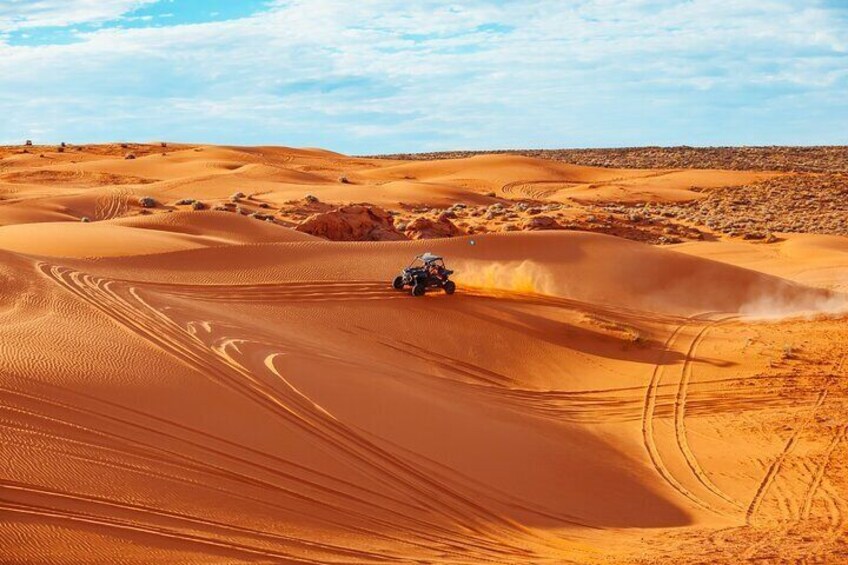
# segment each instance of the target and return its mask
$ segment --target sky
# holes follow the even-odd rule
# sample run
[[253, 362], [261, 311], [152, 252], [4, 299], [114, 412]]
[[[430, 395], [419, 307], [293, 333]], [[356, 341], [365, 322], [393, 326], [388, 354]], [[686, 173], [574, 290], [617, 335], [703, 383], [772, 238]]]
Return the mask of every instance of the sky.
[[156, 141], [320, 147], [351, 154], [364, 154], [461, 149], [596, 147], [656, 145], [789, 145], [848, 144], [848, 0], [466, 0], [0, 0], [0, 144], [77, 142]]

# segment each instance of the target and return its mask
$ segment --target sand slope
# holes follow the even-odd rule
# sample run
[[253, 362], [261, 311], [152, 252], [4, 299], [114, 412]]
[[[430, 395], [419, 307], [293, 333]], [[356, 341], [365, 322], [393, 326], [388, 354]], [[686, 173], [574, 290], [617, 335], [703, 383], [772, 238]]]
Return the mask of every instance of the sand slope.
[[[396, 563], [737, 562], [742, 559], [846, 559], [846, 356], [848, 335], [839, 269], [830, 269], [848, 246], [843, 238], [795, 237], [774, 247], [708, 242], [662, 249], [609, 236], [579, 232], [508, 233], [429, 241], [332, 243], [242, 215], [214, 211], [125, 214], [116, 187], [75, 188], [80, 207], [111, 193], [99, 222], [44, 221], [43, 194], [0, 205], [5, 220], [33, 208], [31, 222], [0, 227], [0, 559], [12, 563]], [[345, 189], [334, 176], [348, 167], [354, 184], [385, 167], [384, 175], [481, 194], [493, 185], [454, 182], [464, 177], [502, 182], [497, 162], [446, 163], [425, 172], [394, 161], [380, 165], [317, 150], [203, 147], [108, 164], [111, 174], [140, 174], [155, 181], [128, 190], [170, 195], [191, 162], [207, 171], [190, 182], [229, 195], [242, 168], [300, 162], [290, 181], [303, 184], [305, 173]], [[415, 298], [390, 288], [389, 280], [414, 254], [441, 252], [456, 271], [459, 292]], [[511, 164], [517, 175], [567, 174], [522, 160]], [[288, 189], [280, 178], [263, 180], [280, 199]], [[157, 159], [172, 160], [174, 169], [144, 164]], [[101, 158], [85, 164], [103, 172]]]

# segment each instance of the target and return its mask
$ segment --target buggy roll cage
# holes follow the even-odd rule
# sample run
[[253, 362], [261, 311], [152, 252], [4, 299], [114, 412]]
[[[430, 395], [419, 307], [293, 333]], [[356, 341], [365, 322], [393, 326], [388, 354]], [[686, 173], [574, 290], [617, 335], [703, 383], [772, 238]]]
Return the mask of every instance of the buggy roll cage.
[[427, 252], [420, 255], [416, 256], [408, 266], [408, 267], [412, 267], [419, 261], [426, 266], [432, 264], [434, 264], [441, 267], [445, 267], [444, 261], [442, 257], [435, 255], [431, 253]]

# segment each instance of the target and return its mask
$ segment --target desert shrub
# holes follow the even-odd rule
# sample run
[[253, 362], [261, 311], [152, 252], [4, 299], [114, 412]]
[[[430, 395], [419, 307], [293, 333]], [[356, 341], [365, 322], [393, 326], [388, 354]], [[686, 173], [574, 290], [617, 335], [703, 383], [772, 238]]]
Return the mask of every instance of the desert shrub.
[[156, 201], [153, 197], [147, 196], [139, 198], [139, 205], [143, 208], [154, 208], [156, 205]]
[[263, 202], [259, 204], [259, 206], [260, 208], [267, 209], [271, 207], [267, 202]]
[[80, 221], [83, 223], [89, 223], [90, 221], [90, 219], [86, 216], [84, 216], [80, 218]]
[[130, 160], [136, 159], [136, 155], [132, 153], [127, 153], [123, 159]]
[[193, 210], [197, 211], [201, 210], [205, 210], [206, 206], [203, 202], [199, 201], [193, 201], [191, 205]]
[[338, 181], [343, 184], [350, 184], [351, 181], [349, 180], [347, 176], [342, 175], [342, 176], [339, 177]]
[[230, 198], [232, 202], [237, 202], [246, 197], [245, 193], [241, 192], [235, 192]]
[[318, 203], [319, 201], [318, 197], [314, 195], [310, 194], [307, 194], [304, 198], [304, 202], [311, 204]]
[[789, 359], [794, 359], [798, 356], [795, 347], [791, 344], [784, 344], [782, 352], [782, 359], [786, 360]]
[[174, 204], [178, 206], [185, 205], [193, 205], [196, 201], [195, 199], [191, 198], [184, 198], [179, 200]]

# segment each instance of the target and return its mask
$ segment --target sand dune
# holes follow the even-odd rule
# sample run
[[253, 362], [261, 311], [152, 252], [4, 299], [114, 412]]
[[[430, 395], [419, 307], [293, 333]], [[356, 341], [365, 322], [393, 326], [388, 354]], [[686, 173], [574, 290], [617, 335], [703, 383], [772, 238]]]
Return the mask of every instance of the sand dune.
[[[848, 244], [844, 238], [788, 234], [776, 245], [734, 241], [708, 241], [661, 247], [584, 231], [490, 233], [435, 240], [333, 242], [304, 234], [284, 226], [272, 207], [314, 193], [322, 207], [356, 200], [404, 211], [402, 204], [503, 201], [510, 184], [617, 182], [623, 190], [679, 198], [675, 183], [717, 187], [739, 172], [690, 171], [676, 181], [649, 181], [648, 171], [593, 169], [513, 157], [481, 157], [432, 163], [365, 160], [320, 150], [167, 146], [127, 160], [117, 148], [92, 150], [83, 171], [102, 185], [31, 174], [26, 184], [0, 180], [0, 462], [0, 561], [12, 563], [693, 563], [846, 558], [846, 385], [848, 329], [843, 311]], [[457, 294], [432, 293], [418, 299], [392, 289], [388, 281], [412, 257], [425, 251], [441, 252], [456, 271]], [[16, 154], [1, 159], [3, 175], [25, 173], [33, 166]], [[235, 191], [246, 193], [231, 203], [254, 215], [219, 210]], [[204, 201], [203, 211], [176, 202], [185, 197]], [[151, 210], [138, 206], [141, 195], [158, 200]], [[146, 179], [145, 183], [110, 182], [129, 177]]]

